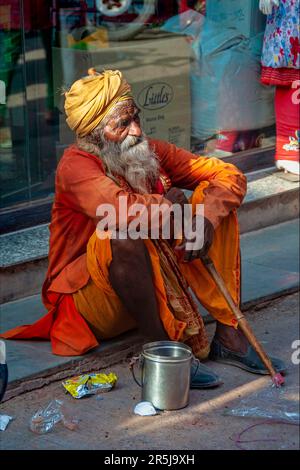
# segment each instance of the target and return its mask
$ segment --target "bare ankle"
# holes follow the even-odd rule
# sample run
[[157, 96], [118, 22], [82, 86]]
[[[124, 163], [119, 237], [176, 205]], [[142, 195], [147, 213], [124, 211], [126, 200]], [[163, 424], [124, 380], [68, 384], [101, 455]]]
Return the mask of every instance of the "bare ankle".
[[226, 325], [217, 322], [217, 325], [215, 334], [215, 338], [226, 348], [239, 353], [244, 354], [246, 353], [248, 349], [249, 343], [247, 339], [243, 333], [239, 328], [236, 329], [233, 327]]

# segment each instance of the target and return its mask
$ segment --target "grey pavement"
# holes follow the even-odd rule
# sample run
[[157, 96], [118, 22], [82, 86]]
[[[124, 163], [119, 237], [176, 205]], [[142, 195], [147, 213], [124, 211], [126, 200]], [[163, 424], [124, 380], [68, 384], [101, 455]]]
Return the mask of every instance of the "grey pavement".
[[[296, 289], [299, 284], [299, 219], [245, 234], [241, 236], [242, 266], [242, 303], [249, 303], [267, 298], [292, 289]], [[134, 340], [132, 335], [124, 335], [114, 340], [104, 342], [94, 351], [82, 357], [66, 357], [56, 356], [51, 353], [51, 346], [49, 342], [39, 341], [6, 341], [8, 360], [10, 367], [9, 382], [13, 383], [26, 378], [35, 377], [44, 372], [48, 374], [53, 370], [62, 370], [67, 364], [69, 368], [78, 361], [87, 360], [95, 353], [101, 356], [108, 353], [115, 348]], [[4, 331], [18, 325], [31, 323], [40, 318], [45, 311], [39, 295], [8, 303], [0, 306], [0, 331]], [[200, 306], [207, 322], [211, 320]]]
[[[264, 400], [263, 410], [270, 413], [277, 409], [283, 410], [283, 402], [274, 395], [269, 376], [260, 376], [248, 373], [238, 368], [209, 361], [207, 365], [222, 377], [224, 384], [213, 390], [190, 390], [189, 406], [181, 410], [160, 412], [157, 416], [143, 417], [134, 415], [133, 408], [141, 399], [141, 391], [132, 378], [128, 365], [128, 359], [100, 371], [115, 372], [119, 378], [115, 389], [98, 397], [92, 396], [78, 401], [65, 393], [60, 381], [9, 400], [0, 405], [0, 414], [7, 414], [15, 418], [9, 424], [5, 432], [1, 433], [0, 449], [5, 450], [34, 449], [63, 450], [86, 449], [127, 450], [144, 449], [149, 450], [174, 449], [189, 450], [248, 449], [270, 449], [275, 450], [299, 449], [299, 430], [298, 426], [262, 418], [227, 416], [230, 410], [241, 405], [241, 400], [252, 398], [255, 393], [260, 392], [273, 395], [273, 400]], [[297, 409], [299, 379], [299, 366], [292, 362], [292, 354], [299, 358], [299, 351], [295, 351], [293, 343], [299, 339], [299, 294], [293, 294], [273, 301], [259, 311], [250, 310], [248, 316], [255, 333], [267, 351], [285, 360], [287, 365], [286, 387], [279, 392], [286, 395], [286, 412]], [[67, 430], [60, 422], [50, 433], [42, 435], [34, 434], [29, 428], [30, 417], [41, 407], [45, 407], [52, 399], [63, 400], [69, 411], [69, 415], [79, 420], [78, 429], [74, 431]], [[208, 335], [212, 336], [214, 328], [211, 323], [208, 327]]]
[[244, 234], [241, 237], [242, 269], [242, 302], [246, 303], [252, 300], [269, 296], [273, 293], [282, 291], [291, 287], [299, 285], [299, 218], [291, 221], [287, 222]]

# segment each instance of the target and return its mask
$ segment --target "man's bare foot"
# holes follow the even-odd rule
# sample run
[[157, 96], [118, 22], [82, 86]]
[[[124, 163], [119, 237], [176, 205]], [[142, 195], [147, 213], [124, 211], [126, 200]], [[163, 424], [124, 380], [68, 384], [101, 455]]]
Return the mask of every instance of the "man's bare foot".
[[232, 351], [237, 352], [243, 354], [247, 353], [249, 343], [243, 332], [238, 328], [236, 329], [233, 327], [226, 325], [217, 322], [215, 337], [223, 346]]

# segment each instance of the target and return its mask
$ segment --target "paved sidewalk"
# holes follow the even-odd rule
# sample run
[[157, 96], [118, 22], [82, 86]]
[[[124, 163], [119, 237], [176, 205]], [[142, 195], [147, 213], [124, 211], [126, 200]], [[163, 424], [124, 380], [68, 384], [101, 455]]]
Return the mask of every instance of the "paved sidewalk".
[[299, 286], [299, 218], [291, 221], [261, 229], [254, 232], [245, 233], [241, 237], [242, 269], [242, 302], [246, 303], [256, 299], [259, 299], [290, 288]]
[[[70, 395], [66, 395], [60, 381], [7, 401], [0, 406], [0, 413], [10, 415], [15, 418], [1, 434], [1, 449], [50, 449], [97, 449], [122, 450], [145, 449], [149, 450], [170, 449], [210, 449], [214, 450], [223, 449], [295, 449], [299, 448], [299, 428], [294, 425], [270, 422], [266, 424], [264, 419], [235, 417], [223, 415], [232, 407], [239, 404], [241, 399], [260, 389], [269, 388], [271, 383], [269, 376], [256, 376], [237, 368], [210, 362], [209, 365], [224, 379], [224, 383], [220, 388], [204, 391], [194, 390], [190, 392], [190, 405], [183, 410], [163, 412], [157, 416], [147, 417], [140, 417], [133, 414], [133, 408], [140, 399], [140, 390], [131, 377], [127, 360], [106, 370], [115, 372], [119, 378], [115, 389], [101, 396], [100, 400], [94, 396], [79, 400], [73, 399]], [[299, 336], [299, 294], [293, 294], [274, 301], [260, 311], [249, 311], [249, 318], [255, 332], [267, 351], [284, 359], [288, 367], [285, 388], [287, 392], [299, 384], [299, 368], [291, 362], [292, 344]], [[77, 431], [69, 431], [60, 424], [50, 433], [43, 435], [33, 434], [29, 429], [29, 420], [39, 407], [47, 405], [51, 399], [62, 399], [68, 406], [74, 416], [79, 419], [79, 426]], [[237, 437], [243, 432], [239, 439], [248, 442], [237, 444]], [[213, 333], [213, 325], [208, 325], [209, 335]], [[290, 394], [290, 400], [296, 399], [295, 395]], [[272, 403], [266, 401], [266, 406], [270, 407]], [[248, 429], [254, 424], [258, 424], [254, 428]]]
[[[241, 236], [242, 264], [242, 299], [245, 304], [258, 299], [262, 299], [290, 289], [295, 289], [299, 284], [299, 219], [245, 234]], [[78, 357], [74, 358], [55, 356], [51, 353], [51, 347], [49, 342], [33, 341], [7, 341], [8, 361], [10, 365], [9, 383], [38, 375], [44, 371], [48, 374], [53, 370], [63, 369], [66, 365], [71, 366], [83, 358]], [[0, 306], [0, 332], [21, 324], [30, 324], [39, 318], [45, 311], [39, 296], [33, 296], [22, 300], [8, 303]], [[132, 341], [125, 335], [113, 341], [107, 341], [102, 343], [96, 352], [100, 357]], [[84, 355], [84, 360], [88, 361], [92, 354]]]

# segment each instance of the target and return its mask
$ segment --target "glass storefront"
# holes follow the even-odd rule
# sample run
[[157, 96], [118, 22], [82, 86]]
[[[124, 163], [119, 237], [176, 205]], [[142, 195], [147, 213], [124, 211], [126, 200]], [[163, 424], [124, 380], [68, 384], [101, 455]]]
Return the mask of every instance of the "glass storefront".
[[145, 133], [150, 136], [167, 140], [198, 153], [217, 156], [221, 158], [250, 149], [268, 148], [274, 144], [275, 127], [273, 87], [262, 86], [260, 82], [260, 59], [265, 22], [265, 18], [258, 9], [258, 0], [81, 0], [0, 0], [0, 133], [1, 211], [39, 200], [49, 200], [53, 197], [55, 169], [65, 147], [75, 139], [65, 123], [63, 108], [63, 92], [77, 79], [86, 74], [90, 66], [100, 71], [104, 69], [120, 69], [132, 86], [133, 92], [142, 111], [142, 122]]

